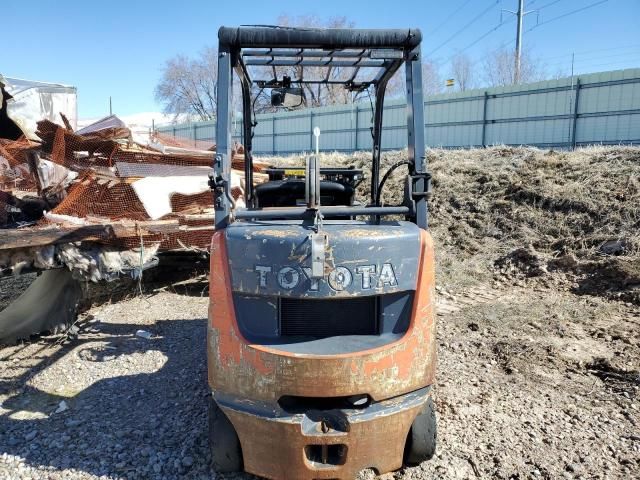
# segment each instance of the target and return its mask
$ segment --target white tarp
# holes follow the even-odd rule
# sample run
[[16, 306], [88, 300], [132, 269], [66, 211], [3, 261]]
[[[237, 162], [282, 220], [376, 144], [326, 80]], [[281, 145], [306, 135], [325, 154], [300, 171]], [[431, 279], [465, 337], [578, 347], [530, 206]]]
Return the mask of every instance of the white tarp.
[[9, 116], [21, 129], [28, 137], [36, 139], [34, 132], [37, 128], [36, 123], [41, 120], [46, 119], [61, 125], [63, 124], [60, 112], [65, 115], [74, 129], [77, 125], [77, 89], [71, 86], [12, 78], [0, 76], [0, 83], [4, 84], [5, 91], [14, 98], [7, 101], [7, 111]]
[[[168, 214], [172, 213], [171, 204], [171, 196], [177, 193], [185, 195], [192, 195], [205, 192], [210, 190], [207, 176], [181, 176], [147, 177], [136, 181], [130, 184], [142, 203], [149, 217], [154, 220], [158, 219]], [[231, 172], [231, 189], [242, 189], [243, 180], [237, 173]], [[237, 208], [244, 208], [245, 204], [243, 198], [238, 198], [235, 202]]]
[[176, 193], [187, 195], [192, 195], [205, 192], [209, 190], [208, 177], [204, 176], [190, 177], [170, 177], [148, 177], [135, 181], [131, 185], [138, 197], [141, 201], [147, 213], [151, 219], [155, 220], [172, 212], [171, 203], [171, 196]]

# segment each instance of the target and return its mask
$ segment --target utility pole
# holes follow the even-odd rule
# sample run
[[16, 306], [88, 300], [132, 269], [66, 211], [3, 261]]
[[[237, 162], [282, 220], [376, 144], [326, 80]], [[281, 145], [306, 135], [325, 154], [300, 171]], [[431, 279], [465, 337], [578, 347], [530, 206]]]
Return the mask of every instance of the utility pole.
[[521, 59], [522, 33], [523, 19], [525, 13], [524, 10], [524, 0], [519, 0], [519, 4], [517, 14], [517, 30], [516, 43], [515, 58], [514, 81], [515, 84], [520, 84]]
[[516, 15], [517, 19], [516, 46], [515, 51], [513, 84], [519, 84], [521, 79], [521, 65], [522, 47], [523, 25], [523, 20], [526, 15], [535, 11], [525, 11], [525, 4], [524, 0], [518, 0], [518, 10], [514, 12], [510, 10], [503, 10], [501, 11]]
[[109, 100], [109, 107], [110, 117], [112, 114], [112, 98], [110, 95]]

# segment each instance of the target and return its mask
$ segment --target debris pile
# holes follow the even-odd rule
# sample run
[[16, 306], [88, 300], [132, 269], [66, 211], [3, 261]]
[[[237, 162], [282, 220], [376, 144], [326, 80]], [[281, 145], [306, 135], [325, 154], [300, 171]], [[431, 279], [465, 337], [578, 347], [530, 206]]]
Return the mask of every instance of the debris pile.
[[[180, 249], [208, 249], [213, 229], [213, 198], [208, 182], [215, 147], [212, 143], [207, 149], [196, 149], [176, 140], [134, 134], [117, 116], [110, 116], [75, 132], [62, 114], [64, 126], [45, 119], [38, 122], [34, 140], [24, 136], [0, 140], [0, 274], [16, 274], [34, 269], [53, 268], [66, 265], [81, 277], [98, 280], [110, 277], [114, 268], [92, 268], [103, 265], [99, 254], [93, 251], [95, 244], [124, 252], [143, 249], [146, 253]], [[243, 206], [244, 182], [244, 149], [238, 143], [234, 149], [232, 163], [232, 192], [238, 206]], [[254, 178], [257, 184], [268, 177], [260, 172], [264, 166], [256, 161]], [[68, 256], [69, 244], [79, 247], [82, 254]], [[138, 254], [141, 263], [147, 264], [153, 259]], [[118, 263], [130, 267], [126, 260]], [[82, 246], [79, 242], [92, 242]]]

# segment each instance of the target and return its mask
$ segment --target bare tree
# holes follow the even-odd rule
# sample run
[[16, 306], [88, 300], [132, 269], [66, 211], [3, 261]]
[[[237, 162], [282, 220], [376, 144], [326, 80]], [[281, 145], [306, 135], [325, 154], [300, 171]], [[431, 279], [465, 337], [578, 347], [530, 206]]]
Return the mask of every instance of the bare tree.
[[[305, 94], [305, 102], [299, 108], [353, 103], [367, 97], [367, 91], [351, 92], [342, 84], [304, 83], [301, 85]], [[280, 81], [285, 74], [294, 80], [316, 80], [345, 81], [351, 78], [355, 69], [351, 67], [327, 67], [293, 66], [291, 67], [275, 67], [275, 74]], [[310, 28], [353, 28], [356, 23], [342, 16], [323, 19], [315, 15], [306, 15], [294, 17], [282, 14], [277, 20], [278, 26], [285, 27]], [[386, 91], [387, 96], [393, 97], [404, 88], [403, 76], [399, 71], [388, 83]], [[272, 111], [266, 92], [258, 90], [253, 93], [258, 96], [254, 109], [259, 112]], [[274, 77], [274, 69], [254, 68], [251, 72], [252, 77], [268, 80]], [[371, 79], [374, 74], [370, 69], [362, 69], [355, 78], [355, 81]]]
[[572, 71], [570, 66], [557, 66], [551, 74], [546, 76], [546, 79], [549, 79], [556, 80], [572, 76]]
[[434, 95], [442, 92], [442, 80], [440, 75], [438, 66], [433, 62], [426, 59], [422, 64], [423, 90], [425, 95]]
[[[161, 78], [155, 89], [155, 99], [163, 104], [164, 112], [176, 115], [187, 114], [202, 120], [210, 120], [215, 118], [217, 102], [217, 50], [208, 46], [195, 59], [181, 54], [166, 61], [163, 67]], [[251, 67], [250, 72], [251, 79], [268, 81], [274, 79], [274, 74], [280, 82], [284, 75], [291, 77], [295, 85], [295, 80], [324, 80], [345, 81], [352, 77], [354, 67], [316, 67], [299, 65], [287, 67], [267, 67]], [[300, 107], [313, 107], [329, 105], [354, 103], [367, 95], [367, 91], [351, 92], [342, 84], [312, 83], [301, 84], [305, 94], [305, 101]], [[335, 17], [323, 19], [315, 15], [292, 17], [282, 14], [277, 20], [277, 25], [285, 27], [316, 28], [354, 28], [354, 22], [344, 17]], [[274, 110], [270, 103], [269, 91], [252, 84], [253, 109], [256, 113]], [[403, 72], [399, 72], [388, 82], [387, 95], [392, 97], [404, 89]], [[233, 89], [234, 93], [233, 105], [235, 110], [241, 110], [239, 86], [236, 78]], [[373, 73], [364, 68], [355, 79], [370, 79]], [[429, 74], [431, 91], [439, 85], [439, 78]]]
[[[331, 84], [312, 84], [307, 83], [302, 84], [306, 99], [305, 107], [312, 107], [336, 104], [347, 104], [354, 101], [354, 95], [341, 85]], [[281, 68], [277, 74], [290, 76], [293, 80], [320, 80], [324, 79], [340, 81], [348, 79], [352, 73], [352, 69], [343, 67], [323, 67], [296, 66]], [[353, 28], [356, 24], [345, 17], [334, 17], [324, 20], [315, 15], [306, 15], [295, 17], [291, 17], [287, 15], [281, 15], [277, 20], [278, 26], [306, 28]]]
[[456, 90], [465, 91], [474, 88], [475, 84], [475, 81], [473, 69], [473, 63], [467, 55], [461, 53], [453, 57], [451, 64], [451, 76], [455, 81]]
[[184, 55], [178, 55], [166, 61], [163, 67], [161, 78], [155, 89], [155, 99], [163, 104], [163, 112], [176, 115], [185, 114], [197, 117], [200, 120], [210, 120], [215, 118], [217, 103], [217, 52], [214, 48], [206, 47], [195, 60]]
[[[502, 49], [489, 54], [484, 61], [484, 71], [486, 84], [490, 87], [512, 85], [515, 83], [515, 52], [511, 50], [506, 50]], [[531, 52], [524, 50], [521, 56], [520, 79], [520, 83], [525, 83], [538, 81], [545, 79], [545, 69], [543, 64], [537, 59], [532, 56]]]

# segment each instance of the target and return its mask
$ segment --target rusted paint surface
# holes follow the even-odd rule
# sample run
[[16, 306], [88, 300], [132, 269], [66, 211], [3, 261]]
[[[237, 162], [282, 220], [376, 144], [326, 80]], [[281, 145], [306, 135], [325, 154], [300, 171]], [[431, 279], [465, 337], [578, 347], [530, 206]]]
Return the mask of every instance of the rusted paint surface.
[[410, 327], [402, 338], [391, 344], [360, 352], [327, 356], [291, 353], [251, 343], [242, 337], [235, 319], [231, 288], [231, 282], [223, 231], [214, 233], [211, 254], [211, 278], [208, 338], [209, 383], [212, 389], [230, 393], [239, 397], [274, 402], [284, 395], [315, 397], [327, 397], [366, 394], [378, 401], [413, 391], [433, 383], [435, 368], [434, 265], [432, 239], [427, 232], [421, 231], [421, 254], [418, 280]]
[[349, 238], [354, 238], [356, 239], [362, 237], [366, 238], [375, 237], [391, 237], [402, 234], [402, 231], [399, 229], [392, 229], [378, 230], [351, 228], [345, 230], [345, 236]]
[[[302, 415], [282, 418], [251, 414], [250, 409], [242, 410], [222, 403], [221, 407], [233, 424], [238, 433], [244, 454], [244, 464], [246, 471], [262, 477], [279, 480], [354, 479], [359, 471], [365, 468], [373, 468], [380, 474], [398, 469], [402, 466], [404, 445], [412, 423], [426, 401], [428, 395], [416, 395], [412, 402], [406, 402], [402, 397], [383, 402], [384, 408], [378, 413], [372, 415], [367, 413], [367, 409], [360, 411], [316, 411], [308, 416]], [[344, 445], [347, 451], [342, 460], [333, 465], [309, 461], [304, 452], [307, 445]], [[327, 427], [323, 431], [319, 426], [325, 418]]]
[[248, 233], [246, 236], [247, 239], [252, 239], [257, 236], [269, 236], [281, 238], [288, 238], [297, 235], [298, 231], [294, 229], [286, 230], [288, 229], [269, 229], [267, 230], [262, 230], [259, 232], [252, 233]]

